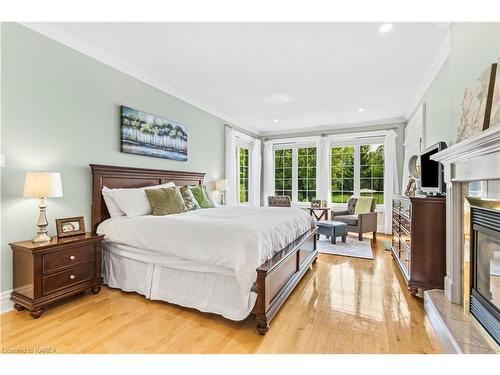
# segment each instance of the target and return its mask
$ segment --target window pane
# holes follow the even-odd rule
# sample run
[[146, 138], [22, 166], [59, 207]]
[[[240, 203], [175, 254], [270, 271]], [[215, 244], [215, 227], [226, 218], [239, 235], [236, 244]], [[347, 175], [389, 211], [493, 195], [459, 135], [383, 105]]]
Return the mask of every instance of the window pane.
[[248, 149], [244, 148], [239, 148], [239, 158], [240, 176], [239, 180], [240, 196], [240, 203], [244, 203], [248, 202]]
[[292, 177], [292, 169], [290, 168], [286, 168], [284, 169], [283, 170], [284, 174], [283, 172], [284, 178], [286, 178], [291, 179]]
[[285, 181], [284, 179], [284, 183], [283, 185], [284, 189], [289, 190], [293, 189], [292, 188], [292, 180], [290, 179], [286, 179]]
[[354, 187], [354, 180], [352, 179], [343, 179], [342, 182], [343, 186], [343, 190], [352, 191], [353, 191]]
[[298, 182], [297, 180], [298, 188], [298, 196], [297, 200], [300, 202], [308, 202], [316, 196], [316, 186], [315, 182], [316, 176], [316, 147], [310, 147], [306, 148], [298, 148], [298, 163], [297, 168]]
[[360, 150], [361, 167], [360, 194], [363, 196], [373, 196], [377, 204], [383, 204], [383, 178], [384, 174], [383, 155], [384, 150], [382, 144], [373, 144], [371, 145], [361, 145]]

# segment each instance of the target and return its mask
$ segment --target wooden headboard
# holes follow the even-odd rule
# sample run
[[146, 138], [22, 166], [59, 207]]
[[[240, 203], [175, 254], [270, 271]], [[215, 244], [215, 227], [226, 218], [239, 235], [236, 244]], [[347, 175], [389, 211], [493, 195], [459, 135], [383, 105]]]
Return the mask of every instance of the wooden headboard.
[[114, 188], [133, 188], [158, 185], [169, 182], [173, 182], [177, 185], [194, 185], [203, 184], [205, 174], [204, 173], [163, 170], [139, 168], [90, 164], [92, 175], [92, 231], [95, 235], [98, 224], [110, 217], [101, 192], [103, 187]]

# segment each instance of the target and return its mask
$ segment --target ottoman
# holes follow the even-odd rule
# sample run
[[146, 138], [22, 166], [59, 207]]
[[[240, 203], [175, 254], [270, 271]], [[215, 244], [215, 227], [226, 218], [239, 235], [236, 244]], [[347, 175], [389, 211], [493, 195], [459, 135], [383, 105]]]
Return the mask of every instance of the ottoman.
[[319, 221], [316, 223], [318, 228], [317, 239], [319, 239], [319, 235], [322, 234], [328, 237], [331, 236], [331, 243], [334, 244], [336, 243], [336, 237], [342, 237], [342, 242], [346, 242], [347, 230], [347, 224], [337, 221], [329, 221], [325, 220], [323, 221]]

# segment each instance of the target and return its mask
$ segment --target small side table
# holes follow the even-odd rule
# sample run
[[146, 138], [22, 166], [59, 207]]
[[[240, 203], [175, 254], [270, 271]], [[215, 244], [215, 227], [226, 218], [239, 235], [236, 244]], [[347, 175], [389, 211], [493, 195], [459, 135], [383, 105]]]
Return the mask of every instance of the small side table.
[[30, 240], [10, 244], [13, 252], [13, 281], [14, 287], [10, 298], [14, 303], [14, 308], [19, 311], [26, 309], [30, 311], [31, 317], [35, 319], [40, 317], [48, 305], [87, 290], [94, 294], [99, 293], [103, 280], [101, 276], [101, 243], [104, 236], [87, 233], [83, 235], [63, 238], [52, 237], [51, 242], [39, 243], [34, 243]]
[[[331, 210], [328, 208], [317, 208], [309, 207], [309, 211], [311, 216], [312, 216], [318, 221], [324, 220], [328, 220], [328, 212]], [[319, 212], [319, 217], [317, 213], [317, 212]]]

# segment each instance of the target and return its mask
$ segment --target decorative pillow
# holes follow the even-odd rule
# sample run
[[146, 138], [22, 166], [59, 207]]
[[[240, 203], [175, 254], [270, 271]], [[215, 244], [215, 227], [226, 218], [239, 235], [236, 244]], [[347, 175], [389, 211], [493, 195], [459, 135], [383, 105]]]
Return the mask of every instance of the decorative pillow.
[[169, 188], [151, 189], [146, 189], [145, 192], [152, 208], [152, 214], [158, 216], [181, 213], [187, 211], [184, 201], [180, 192], [179, 188], [174, 186]]
[[124, 216], [125, 214], [119, 207], [116, 203], [112, 197], [110, 191], [113, 189], [110, 189], [104, 186], [102, 190], [102, 195], [109, 213], [111, 217], [113, 217]]
[[202, 186], [198, 185], [199, 186], [194, 186], [190, 187], [191, 191], [201, 208], [212, 208], [212, 206], [209, 201]]
[[186, 185], [179, 188], [181, 194], [184, 201], [185, 206], [188, 211], [190, 210], [194, 210], [199, 209], [201, 208], [194, 196], [189, 186]]
[[206, 185], [203, 185], [203, 188], [205, 192], [205, 194], [212, 207], [213, 208], [219, 207], [218, 206], [218, 205], [214, 200], [212, 194], [212, 192], [210, 192]]
[[114, 201], [123, 212], [129, 217], [143, 216], [151, 214], [152, 209], [144, 189], [152, 189], [173, 187], [176, 185], [172, 182], [170, 182], [165, 184], [153, 186], [148, 186], [139, 188], [125, 189], [110, 189], [109, 192]]

